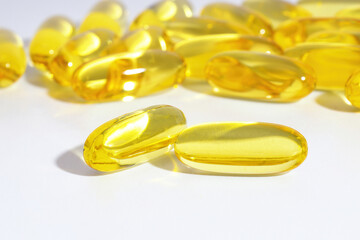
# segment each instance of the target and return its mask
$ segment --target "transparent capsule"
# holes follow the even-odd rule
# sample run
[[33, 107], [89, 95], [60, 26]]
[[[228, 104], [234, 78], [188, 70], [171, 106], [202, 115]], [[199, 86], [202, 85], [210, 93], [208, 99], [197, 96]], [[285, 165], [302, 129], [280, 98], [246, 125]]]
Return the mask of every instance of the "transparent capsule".
[[131, 30], [142, 28], [150, 26], [155, 26], [164, 27], [163, 23], [168, 21], [185, 18], [191, 17], [193, 16], [193, 12], [192, 8], [190, 4], [187, 0], [162, 0], [151, 6], [144, 11], [138, 16], [134, 20], [130, 27]]
[[71, 78], [75, 70], [82, 64], [98, 57], [104, 56], [108, 54], [109, 49], [111, 45], [116, 38], [116, 35], [112, 31], [105, 29], [95, 29], [77, 35], [70, 39], [58, 52], [49, 62], [49, 67], [50, 71], [53, 75], [54, 79], [60, 84], [66, 86], [70, 85]]
[[75, 32], [75, 25], [70, 20], [65, 17], [59, 16], [55, 16], [48, 19], [40, 26], [30, 44], [29, 50], [31, 59], [33, 63], [36, 68], [42, 71], [48, 71], [48, 64], [52, 56], [56, 54], [62, 45], [63, 45], [72, 37]]
[[358, 108], [360, 108], [360, 70], [358, 70], [351, 76], [346, 84], [345, 91], [347, 99], [349, 100], [352, 105]]
[[283, 52], [281, 48], [274, 42], [265, 38], [254, 36], [248, 36], [236, 34], [220, 34], [218, 35], [212, 35], [204, 36], [182, 41], [175, 46], [175, 52], [184, 57], [187, 67], [187, 77], [196, 78], [205, 78], [205, 67], [208, 61], [215, 55], [221, 52], [233, 50], [243, 50], [281, 55]]
[[317, 78], [317, 88], [324, 90], [343, 90], [347, 81], [353, 72], [359, 67], [360, 57], [360, 46], [344, 44], [326, 43], [306, 43], [287, 50], [284, 55], [301, 60], [315, 71]]
[[300, 43], [305, 42], [308, 37], [313, 34], [326, 31], [339, 31], [347, 33], [351, 33], [355, 34], [360, 31], [360, 20], [356, 19], [344, 18], [302, 18], [304, 19], [292, 20], [283, 23], [277, 28], [274, 34], [274, 39], [281, 47], [286, 48], [292, 47]]
[[267, 20], [257, 13], [253, 11], [243, 7], [228, 3], [215, 3], [207, 5], [202, 11], [200, 16], [211, 17], [218, 19], [245, 26], [252, 31], [254, 35], [257, 35], [265, 37], [271, 37], [273, 33], [272, 25]]
[[121, 99], [124, 101], [129, 101], [137, 97], [148, 95], [177, 85], [183, 81], [185, 77], [185, 65], [182, 59], [176, 53], [157, 50], [149, 50], [144, 52], [130, 52], [111, 55], [97, 59], [82, 65], [75, 73], [72, 81], [72, 85], [76, 93], [86, 100], [94, 100]]
[[84, 144], [84, 159], [89, 166], [96, 170], [104, 172], [110, 172], [124, 170], [156, 158], [169, 152], [179, 133], [186, 128], [186, 120], [183, 112], [175, 107], [164, 105], [150, 107], [127, 114], [112, 120], [104, 124], [91, 133]]
[[79, 33], [81, 33], [98, 28], [104, 28], [109, 30], [121, 37], [126, 30], [127, 12], [123, 4], [116, 0], [105, 0], [97, 3], [92, 9], [79, 28]]
[[277, 102], [291, 102], [296, 101], [310, 94], [315, 89], [316, 78], [314, 72], [302, 62], [285, 57], [255, 52], [239, 51], [221, 53], [213, 57], [208, 63], [206, 69], [206, 78], [213, 87], [214, 92], [219, 95], [257, 100]]
[[312, 15], [310, 12], [303, 8], [285, 1], [277, 0], [247, 0], [242, 4], [246, 7], [263, 15], [272, 23], [273, 27], [277, 27], [281, 23], [287, 20], [291, 19], [307, 17], [311, 17]]
[[305, 42], [326, 43], [337, 43], [352, 44], [356, 44], [354, 45], [360, 44], [360, 40], [359, 39], [356, 35], [349, 33], [337, 31], [324, 31], [322, 32], [314, 33], [307, 38]]
[[17, 81], [24, 73], [26, 69], [26, 55], [24, 50], [23, 43], [22, 39], [17, 35], [10, 31], [6, 29], [0, 29], [0, 88], [7, 87]]
[[298, 5], [304, 8], [310, 12], [311, 12], [313, 16], [318, 17], [331, 17], [335, 16], [336, 13], [343, 9], [352, 7], [359, 6], [359, 0], [299, 0]]
[[181, 133], [175, 143], [175, 152], [178, 158], [185, 164], [193, 168], [204, 171], [225, 174], [256, 175], [273, 175], [287, 172], [296, 168], [306, 159], [308, 151], [306, 139], [297, 131], [288, 127], [274, 124], [260, 123], [226, 122], [224, 123], [212, 123], [204, 124], [188, 128]]
[[342, 17], [355, 18], [360, 19], [360, 2], [359, 5], [355, 7], [343, 9], [336, 13], [337, 18], [338, 17]]

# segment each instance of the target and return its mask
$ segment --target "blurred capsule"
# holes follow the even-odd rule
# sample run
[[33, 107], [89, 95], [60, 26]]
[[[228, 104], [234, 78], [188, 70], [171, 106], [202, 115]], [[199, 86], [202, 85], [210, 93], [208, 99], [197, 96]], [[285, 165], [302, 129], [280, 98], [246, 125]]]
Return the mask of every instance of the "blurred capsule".
[[325, 32], [321, 32], [315, 33], [309, 36], [306, 40], [306, 42], [310, 42], [327, 43], [336, 43], [355, 44], [355, 45], [360, 43], [360, 42], [359, 38], [353, 34], [344, 32], [336, 31], [323, 31]]
[[359, 6], [359, 0], [299, 0], [298, 5], [304, 8], [310, 12], [311, 12], [313, 16], [318, 17], [331, 17], [335, 16], [336, 13], [343, 9], [352, 7]]
[[360, 5], [355, 7], [349, 8], [348, 8], [341, 10], [338, 12], [336, 14], [337, 17], [344, 17], [355, 18], [360, 19]]
[[345, 90], [347, 99], [349, 100], [352, 105], [358, 108], [360, 108], [360, 70], [358, 70], [354, 72], [346, 84], [346, 86]]

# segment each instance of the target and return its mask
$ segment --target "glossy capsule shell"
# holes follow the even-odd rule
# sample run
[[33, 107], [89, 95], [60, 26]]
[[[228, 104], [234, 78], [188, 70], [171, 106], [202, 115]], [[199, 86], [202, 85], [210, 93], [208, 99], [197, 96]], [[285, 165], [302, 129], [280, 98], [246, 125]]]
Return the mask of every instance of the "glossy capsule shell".
[[360, 56], [360, 46], [356, 45], [328, 43], [305, 43], [289, 49], [285, 53], [285, 55], [302, 61], [309, 66], [315, 71], [317, 78], [317, 89], [328, 90], [343, 90], [347, 81], [354, 72], [359, 68]]
[[88, 15], [81, 24], [79, 28], [79, 33], [81, 33], [99, 28], [104, 28], [109, 30], [113, 32], [118, 36], [122, 36], [126, 29], [127, 17], [127, 13], [126, 9], [122, 3], [116, 0], [107, 0], [103, 1], [100, 1], [93, 7]]
[[116, 35], [112, 31], [105, 29], [95, 29], [77, 35], [72, 38], [67, 42], [61, 48], [55, 56], [50, 60], [49, 65], [50, 72], [52, 73], [55, 80], [60, 84], [66, 86], [70, 85], [71, 78], [76, 69], [82, 64], [99, 57], [107, 55], [109, 52], [110, 47], [115, 39], [116, 39]]
[[338, 17], [342, 17], [355, 18], [360, 19], [360, 2], [359, 5], [355, 7], [343, 9], [336, 13], [337, 18]]
[[75, 31], [75, 25], [70, 20], [65, 17], [59, 16], [55, 16], [48, 19], [40, 26], [30, 44], [29, 51], [32, 62], [36, 68], [42, 71], [48, 71], [48, 64], [50, 60], [67, 41], [74, 35]]
[[316, 82], [316, 78], [313, 70], [301, 62], [290, 58], [279, 56], [261, 53], [242, 51], [232, 51], [218, 54], [213, 57], [206, 66], [206, 78], [213, 87], [215, 93], [222, 96], [236, 97], [255, 100], [278, 102], [291, 102], [296, 101], [308, 95], [314, 90]]
[[228, 3], [215, 3], [207, 5], [202, 11], [200, 16], [211, 17], [218, 19], [245, 26], [256, 35], [267, 37], [272, 37], [273, 31], [271, 24], [267, 20], [257, 13], [253, 11], [243, 7]]
[[183, 113], [178, 109], [174, 107], [165, 105], [158, 105], [133, 112], [112, 120], [102, 125], [90, 134], [84, 145], [84, 158], [86, 163], [94, 169], [103, 172], [111, 172], [123, 170], [135, 166], [153, 159], [169, 152], [179, 133], [186, 128], [186, 120]]
[[97, 59], [82, 65], [75, 73], [72, 82], [72, 86], [78, 95], [85, 99], [94, 101], [101, 100], [120, 99], [124, 101], [129, 101], [135, 98], [151, 94], [171, 87], [175, 87], [185, 79], [185, 65], [181, 57], [175, 53], [158, 50], [149, 50], [144, 52], [130, 52], [111, 55]]
[[360, 108], [360, 70], [358, 70], [354, 72], [346, 84], [345, 90], [346, 96], [350, 103], [354, 106], [358, 108]]
[[23, 45], [23, 41], [19, 36], [12, 32], [6, 29], [0, 29], [0, 88], [7, 87], [17, 81], [24, 73], [26, 69], [26, 56]]
[[298, 5], [304, 8], [310, 12], [311, 12], [313, 16], [318, 17], [332, 17], [336, 15], [336, 13], [343, 9], [351, 8], [357, 6], [359, 6], [359, 1], [357, 0], [299, 0]]
[[208, 61], [215, 55], [224, 51], [237, 50], [242, 50], [282, 55], [284, 51], [274, 42], [265, 38], [255, 36], [251, 36], [236, 34], [220, 34], [218, 35], [210, 35], [198, 37], [180, 42], [175, 47], [175, 52], [184, 57], [187, 67], [187, 77], [196, 78], [205, 78], [205, 67]]
[[360, 40], [359, 37], [353, 34], [344, 32], [336, 31], [324, 31], [322, 32], [314, 33], [307, 38], [305, 42], [310, 43], [335, 43], [352, 44], [356, 44], [354, 45], [360, 44]]
[[222, 174], [257, 175], [273, 175], [287, 172], [299, 166], [307, 158], [308, 149], [306, 139], [297, 131], [288, 127], [274, 124], [260, 123], [226, 122], [224, 123], [208, 123], [188, 128], [180, 134], [174, 146], [176, 155], [182, 162], [190, 167], [204, 171]]

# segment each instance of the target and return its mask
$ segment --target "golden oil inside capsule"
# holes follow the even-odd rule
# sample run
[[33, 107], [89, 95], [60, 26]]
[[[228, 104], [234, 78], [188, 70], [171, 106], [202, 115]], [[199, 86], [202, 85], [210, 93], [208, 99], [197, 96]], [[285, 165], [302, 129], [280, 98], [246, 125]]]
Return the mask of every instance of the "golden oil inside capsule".
[[143, 52], [131, 52], [116, 54], [97, 59], [88, 63], [82, 65], [75, 73], [72, 81], [72, 85], [76, 93], [86, 100], [92, 100], [121, 99], [124, 101], [129, 101], [137, 97], [148, 95], [177, 85], [183, 81], [185, 77], [185, 65], [182, 59], [176, 53], [157, 50], [150, 50]]
[[206, 66], [206, 78], [213, 87], [214, 92], [219, 95], [224, 96], [236, 97], [257, 100], [279, 102], [289, 102], [296, 101], [310, 94], [315, 89], [316, 77], [312, 70], [299, 61], [284, 57], [261, 53], [241, 51], [234, 51], [221, 53], [213, 57]]
[[0, 88], [8, 87], [19, 79], [24, 73], [26, 69], [26, 56], [23, 45], [22, 39], [18, 36], [12, 32], [6, 29], [0, 29]]
[[360, 70], [357, 70], [350, 78], [347, 83], [346, 86], [345, 90], [347, 99], [349, 100], [352, 105], [358, 108], [360, 108]]
[[360, 2], [359, 5], [355, 7], [349, 8], [348, 8], [341, 10], [338, 12], [336, 14], [337, 17], [344, 17], [355, 18], [360, 19]]
[[306, 139], [297, 131], [288, 127], [279, 125], [264, 123], [252, 123], [231, 122], [227, 123], [212, 123], [204, 124], [188, 128], [181, 133], [175, 143], [175, 153], [180, 160], [187, 165], [193, 168], [209, 172], [224, 174], [257, 175], [273, 175], [287, 172], [299, 166], [306, 158], [308, 151]]
[[315, 71], [317, 78], [317, 89], [328, 90], [343, 90], [347, 81], [354, 71], [359, 68], [360, 56], [360, 46], [346, 44], [324, 43], [305, 43], [289, 49], [285, 53], [285, 55], [302, 61], [311, 67]]
[[264, 18], [260, 15], [253, 11], [243, 7], [228, 3], [215, 3], [207, 5], [202, 11], [200, 16], [211, 17], [218, 19], [245, 26], [252, 31], [254, 35], [257, 35], [265, 37], [271, 37], [273, 33], [272, 27], [268, 20]]
[[205, 78], [205, 67], [208, 61], [215, 55], [221, 52], [233, 50], [243, 50], [267, 53], [270, 54], [276, 54], [280, 55], [284, 53], [281, 48], [274, 42], [265, 38], [254, 36], [248, 36], [237, 34], [220, 34], [218, 35], [209, 35], [182, 41], [175, 46], [175, 52], [184, 57], [187, 67], [187, 77], [196, 78]]
[[358, 37], [353, 34], [348, 33], [344, 32], [334, 31], [323, 31], [325, 32], [321, 32], [315, 33], [309, 36], [306, 40], [306, 42], [325, 43], [339, 43], [350, 44], [354, 44], [356, 45], [360, 43], [360, 41]]
[[91, 133], [87, 139], [84, 146], [84, 158], [87, 164], [94, 169], [104, 172], [110, 172], [122, 170], [138, 165], [160, 156], [169, 152], [179, 133], [186, 128], [186, 120], [183, 113], [175, 107], [163, 105], [151, 107], [124, 115], [108, 122], [104, 124]]
[[292, 19], [307, 17], [311, 17], [312, 15], [310, 12], [303, 8], [290, 3], [285, 1], [277, 0], [246, 0], [242, 5], [246, 7], [261, 14], [265, 17], [272, 23], [273, 27], [277, 27], [281, 23], [287, 20]]
[[50, 58], [56, 54], [61, 47], [63, 45], [72, 37], [75, 31], [75, 25], [68, 19], [64, 17], [60, 16], [55, 16], [46, 20], [40, 27], [31, 42], [29, 48], [30, 56], [35, 67], [42, 71], [48, 71], [48, 65]]
[[119, 1], [113, 0], [107, 0], [105, 1], [101, 1], [93, 7], [89, 14], [85, 19], [79, 28], [79, 33], [82, 33], [91, 30], [99, 28], [104, 28], [109, 30], [121, 37], [126, 30], [127, 12], [125, 8]]
[[96, 58], [107, 55], [111, 45], [116, 38], [116, 35], [112, 32], [106, 29], [95, 29], [77, 35], [70, 39], [58, 52], [49, 62], [49, 68], [55, 79], [59, 84], [66, 86], [70, 85], [71, 78], [76, 69], [82, 64]]
[[352, 7], [359, 6], [360, 4], [358, 0], [299, 0], [299, 6], [300, 6], [304, 8], [313, 14], [313, 16], [318, 17], [330, 17], [335, 16], [336, 13], [343, 9]]

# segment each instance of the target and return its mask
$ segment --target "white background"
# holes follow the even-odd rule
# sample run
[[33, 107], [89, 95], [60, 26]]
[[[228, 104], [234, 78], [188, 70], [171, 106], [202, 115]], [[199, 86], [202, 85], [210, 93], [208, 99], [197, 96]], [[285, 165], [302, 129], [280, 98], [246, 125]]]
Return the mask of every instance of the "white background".
[[[359, 110], [347, 105], [336, 93], [316, 92], [295, 104], [274, 104], [222, 98], [202, 93], [195, 87], [184, 86], [155, 95], [138, 99], [128, 103], [116, 102], [90, 105], [81, 103], [67, 90], [61, 90], [43, 80], [29, 67], [24, 77], [11, 87], [0, 91], [0, 239], [204, 239], [359, 239], [360, 196], [359, 192], [360, 174], [360, 121]], [[90, 169], [81, 162], [82, 145], [89, 134], [99, 125], [122, 114], [155, 104], [171, 104], [183, 110], [187, 117], [189, 125], [215, 121], [259, 121], [283, 124], [295, 128], [307, 138], [309, 146], [309, 156], [302, 166], [286, 175], [271, 177], [234, 177], [205, 175], [185, 167], [171, 155], [120, 173], [102, 175]], [[95, 2], [94, 0], [83, 1], [67, 0], [58, 1], [38, 0], [25, 1], [15, 0], [10, 1], [0, 0], [0, 25], [15, 31], [24, 38], [27, 44], [43, 20], [54, 14], [64, 14], [80, 22]], [[125, 1], [132, 18], [153, 1], [130, 1]], [[197, 10], [210, 0], [197, 0], [194, 4]]]

